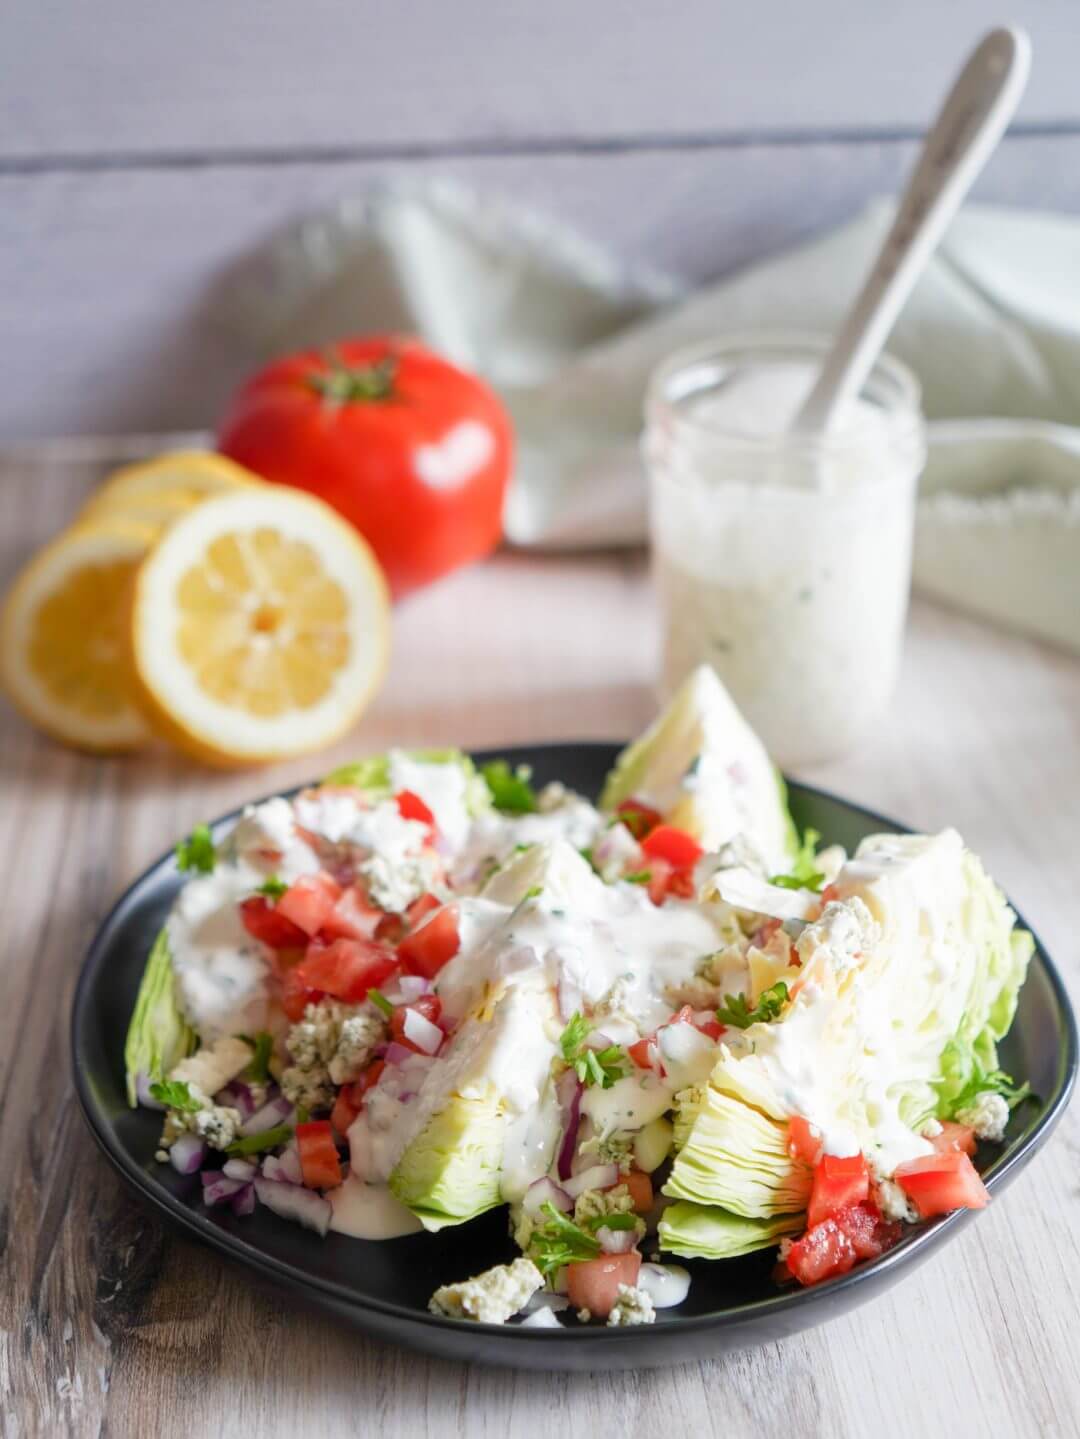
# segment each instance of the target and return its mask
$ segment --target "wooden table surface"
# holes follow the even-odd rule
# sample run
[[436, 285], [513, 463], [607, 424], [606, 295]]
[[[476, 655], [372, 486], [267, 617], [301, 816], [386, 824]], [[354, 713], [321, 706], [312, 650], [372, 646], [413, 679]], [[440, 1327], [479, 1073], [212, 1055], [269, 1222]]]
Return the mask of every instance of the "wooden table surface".
[[[632, 734], [652, 714], [656, 631], [641, 557], [501, 557], [411, 600], [397, 611], [393, 666], [378, 701], [351, 739], [329, 754], [253, 774], [215, 775], [163, 752], [121, 761], [93, 760], [59, 749], [4, 710], [0, 716], [0, 888], [4, 913], [0, 1021], [0, 1405], [4, 1434], [338, 1436], [487, 1436], [675, 1434], [778, 1436], [1065, 1436], [1080, 1433], [1080, 1382], [1074, 1334], [1080, 1274], [1080, 1114], [1074, 1105], [1046, 1150], [976, 1223], [888, 1295], [827, 1326], [763, 1348], [667, 1371], [576, 1376], [519, 1373], [439, 1363], [359, 1336], [255, 1287], [245, 1275], [168, 1230], [126, 1192], [93, 1145], [77, 1107], [69, 1077], [67, 1027], [72, 989], [92, 931], [121, 889], [182, 832], [245, 799], [323, 771], [330, 761], [395, 744], [454, 742], [469, 746]], [[1075, 907], [1080, 860], [1080, 663], [924, 604], [915, 604], [896, 709], [858, 754], [801, 775], [921, 828], [954, 823], [1036, 925], [1075, 991], [1078, 972]], [[0, 471], [0, 541], [5, 577], [28, 548], [71, 514], [82, 479], [25, 463]]]

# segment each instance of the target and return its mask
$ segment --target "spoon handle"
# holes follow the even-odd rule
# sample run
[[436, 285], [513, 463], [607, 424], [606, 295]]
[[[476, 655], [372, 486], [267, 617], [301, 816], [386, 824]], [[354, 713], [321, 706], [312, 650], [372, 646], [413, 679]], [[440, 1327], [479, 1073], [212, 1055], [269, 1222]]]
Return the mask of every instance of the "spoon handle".
[[922, 269], [1007, 126], [1023, 93], [1030, 66], [1030, 43], [1025, 31], [1000, 27], [988, 33], [973, 52], [954, 83], [927, 138], [886, 240], [822, 367], [818, 379], [794, 421], [793, 429], [809, 432], [826, 430], [837, 408], [861, 389]]

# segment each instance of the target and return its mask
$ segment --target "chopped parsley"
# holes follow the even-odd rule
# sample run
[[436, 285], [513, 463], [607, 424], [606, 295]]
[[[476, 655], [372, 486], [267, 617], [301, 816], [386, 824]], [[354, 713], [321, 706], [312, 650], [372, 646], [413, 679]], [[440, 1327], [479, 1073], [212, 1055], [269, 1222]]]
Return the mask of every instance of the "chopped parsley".
[[520, 814], [535, 812], [537, 808], [536, 794], [530, 782], [531, 772], [528, 766], [519, 766], [513, 770], [505, 759], [490, 761], [481, 767], [481, 774], [488, 788], [495, 807], [503, 813]]
[[254, 1051], [252, 1059], [244, 1072], [245, 1079], [250, 1083], [265, 1084], [270, 1080], [269, 1063], [273, 1049], [273, 1037], [269, 1032], [259, 1031], [251, 1041]]
[[393, 1004], [377, 989], [372, 988], [367, 991], [367, 998], [372, 1003], [388, 1018], [392, 1017], [394, 1010]]
[[615, 1212], [591, 1216], [586, 1222], [590, 1230], [594, 1232], [603, 1227], [615, 1231], [635, 1230], [639, 1222], [636, 1214], [628, 1212]]
[[543, 892], [543, 885], [536, 885], [527, 890], [519, 903], [523, 903], [541, 896]]
[[622, 876], [623, 880], [628, 883], [639, 885], [646, 885], [652, 880], [652, 874], [651, 870], [643, 869]]
[[586, 1039], [595, 1026], [579, 1012], [575, 1012], [560, 1037], [560, 1048], [564, 1059], [575, 1071], [580, 1081], [586, 1085], [598, 1085], [604, 1089], [612, 1087], [617, 1080], [624, 1077], [625, 1071], [623, 1050], [617, 1045], [611, 1045], [599, 1050], [586, 1047]]
[[181, 1112], [196, 1112], [202, 1107], [199, 1101], [192, 1096], [188, 1083], [181, 1081], [163, 1080], [150, 1084], [149, 1091], [152, 1097], [169, 1108]]
[[184, 871], [212, 872], [215, 866], [216, 854], [212, 836], [208, 825], [200, 824], [194, 828], [187, 840], [182, 841], [176, 846], [175, 853], [177, 868]]
[[742, 1029], [759, 1022], [768, 1022], [776, 1019], [789, 997], [787, 985], [782, 979], [762, 993], [756, 1006], [751, 1010], [744, 994], [725, 996], [724, 1002], [716, 1011], [717, 1018], [723, 1024]]
[[820, 893], [825, 880], [825, 875], [817, 870], [802, 878], [794, 874], [783, 874], [770, 877], [769, 883], [775, 886], [792, 890], [810, 890], [816, 893]]
[[537, 1267], [546, 1278], [567, 1264], [595, 1258], [600, 1252], [600, 1242], [555, 1208], [551, 1201], [545, 1201], [540, 1210], [546, 1217], [546, 1222], [534, 1230], [529, 1242], [531, 1255]]
[[272, 1149], [286, 1142], [292, 1137], [293, 1127], [287, 1124], [281, 1124], [257, 1134], [242, 1137], [226, 1147], [225, 1153], [232, 1157], [243, 1157]]
[[272, 876], [256, 889], [256, 894], [263, 896], [275, 902], [283, 896], [289, 887], [286, 883], [276, 876]]
[[989, 1092], [999, 1095], [1005, 1099], [1010, 1111], [1028, 1099], [1034, 1097], [1029, 1081], [1019, 1086], [1015, 1085], [1011, 1076], [1001, 1069], [986, 1071], [976, 1062], [973, 1074], [957, 1095], [951, 1100], [949, 1108], [952, 1114], [973, 1106], [981, 1094]]

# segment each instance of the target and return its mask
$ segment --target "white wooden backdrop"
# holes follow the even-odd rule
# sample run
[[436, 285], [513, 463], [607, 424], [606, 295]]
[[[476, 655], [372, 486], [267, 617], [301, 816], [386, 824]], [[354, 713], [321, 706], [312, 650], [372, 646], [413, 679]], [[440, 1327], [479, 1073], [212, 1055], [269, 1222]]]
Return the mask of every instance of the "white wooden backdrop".
[[879, 0], [686, 0], [664, 6], [621, 0], [396, 0], [190, 0], [169, 7], [140, 0], [4, 0], [0, 19], [0, 442], [65, 433], [199, 426], [211, 422], [251, 355], [220, 323], [221, 302], [236, 262], [290, 219], [393, 175], [445, 174], [555, 212], [606, 243], [692, 278], [713, 275], [846, 216], [870, 196], [894, 188], [942, 88], [975, 35], [999, 18], [1026, 24], [1036, 44], [1033, 80], [1018, 122], [978, 188], [983, 200], [1080, 211], [1080, 7], [1071, 0], [1014, 0], [1011, 16], [994, 16], [984, 0], [916, 0], [888, 8]]

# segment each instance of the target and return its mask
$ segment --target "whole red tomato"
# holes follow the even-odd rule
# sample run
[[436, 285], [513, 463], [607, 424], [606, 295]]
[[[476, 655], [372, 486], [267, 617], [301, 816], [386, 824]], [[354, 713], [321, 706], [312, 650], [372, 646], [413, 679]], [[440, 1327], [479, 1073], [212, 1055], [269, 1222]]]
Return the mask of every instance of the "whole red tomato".
[[252, 377], [233, 398], [218, 431], [219, 450], [266, 479], [306, 489], [332, 505], [366, 537], [385, 570], [397, 598], [491, 552], [501, 538], [503, 502], [511, 468], [512, 439], [510, 421], [499, 400], [484, 383], [409, 338], [375, 336], [339, 343], [330, 351], [310, 351], [277, 360]]

